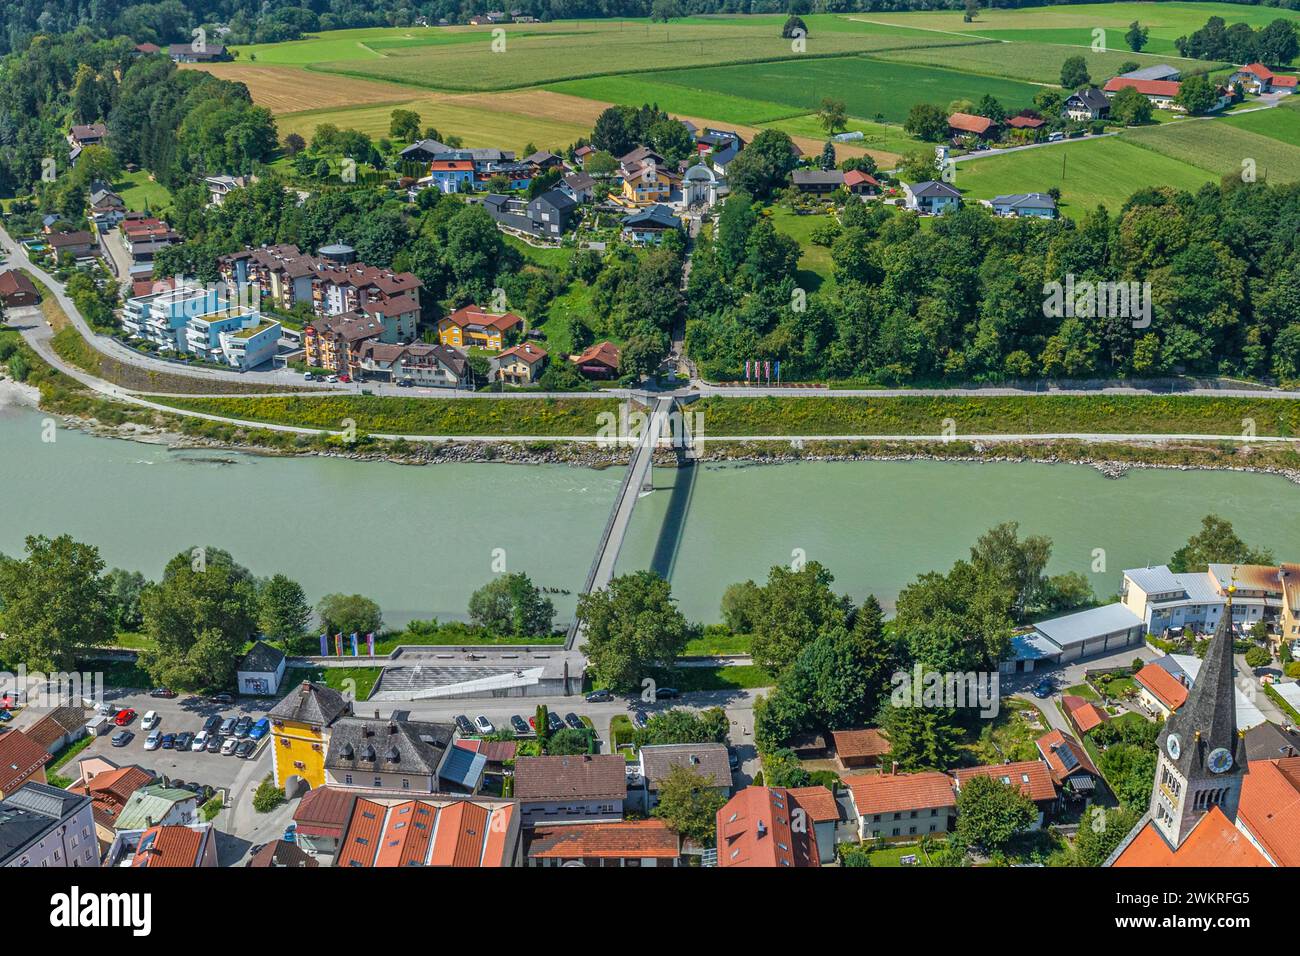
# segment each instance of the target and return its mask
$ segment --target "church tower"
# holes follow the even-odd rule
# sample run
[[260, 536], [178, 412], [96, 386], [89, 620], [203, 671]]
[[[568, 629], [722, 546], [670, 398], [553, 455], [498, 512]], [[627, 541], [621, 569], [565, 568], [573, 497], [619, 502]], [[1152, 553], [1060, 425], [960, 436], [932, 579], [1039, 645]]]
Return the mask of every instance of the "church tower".
[[1216, 805], [1229, 820], [1235, 820], [1243, 779], [1248, 769], [1243, 735], [1239, 734], [1236, 726], [1232, 629], [1232, 600], [1236, 583], [1229, 586], [1226, 606], [1206, 652], [1198, 674], [1185, 704], [1169, 718], [1157, 739], [1158, 760], [1149, 813], [1153, 825], [1173, 850], [1177, 850], [1202, 817]]

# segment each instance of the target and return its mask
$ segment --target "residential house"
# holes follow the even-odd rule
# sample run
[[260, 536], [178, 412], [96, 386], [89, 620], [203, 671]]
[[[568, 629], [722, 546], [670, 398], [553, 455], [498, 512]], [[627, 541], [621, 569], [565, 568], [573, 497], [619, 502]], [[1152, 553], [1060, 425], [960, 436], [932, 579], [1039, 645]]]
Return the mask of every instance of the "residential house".
[[732, 795], [732, 777], [727, 746], [723, 742], [667, 744], [648, 745], [641, 747], [639, 754], [639, 792], [636, 796], [642, 811], [648, 813], [658, 805], [660, 788], [675, 767], [686, 767], [712, 782], [712, 788], [725, 799]]
[[[1153, 716], [1164, 716], [1167, 722], [1169, 715], [1182, 709], [1191, 697], [1190, 692], [1179, 702], [1180, 694], [1172, 684], [1154, 673], [1144, 667], [1138, 673], [1143, 675], [1139, 683], [1139, 700]], [[1182, 654], [1174, 653], [1156, 658], [1152, 665], [1169, 673], [1175, 683], [1188, 690], [1194, 689], [1203, 661], [1193, 654]], [[1266, 718], [1251, 696], [1235, 685], [1232, 690], [1235, 703], [1235, 724], [1243, 733], [1266, 722]], [[1161, 688], [1165, 699], [1148, 691], [1148, 685]], [[1295, 685], [1278, 685], [1284, 690]], [[1175, 706], [1169, 707], [1171, 701]]]
[[716, 147], [709, 153], [707, 158], [710, 165], [718, 175], [725, 177], [731, 164], [740, 153], [744, 146], [743, 141], [737, 138], [723, 145]]
[[[745, 145], [745, 141], [736, 131], [713, 128], [706, 128], [693, 134], [695, 139], [697, 152], [702, 155], [712, 152], [714, 153], [735, 146], [738, 152]], [[683, 120], [689, 131], [693, 128]]]
[[911, 774], [867, 774], [844, 776], [841, 781], [850, 791], [854, 811], [857, 815], [859, 840], [913, 840], [925, 834], [943, 834], [950, 830], [955, 819], [956, 802], [952, 779], [939, 771]]
[[1031, 134], [1035, 133], [1043, 127], [1046, 122], [1043, 118], [1019, 115], [1007, 119], [1006, 124], [1011, 129], [1026, 131]]
[[836, 856], [835, 852], [838, 841], [837, 830], [841, 822], [840, 805], [830, 790], [819, 785], [787, 789], [787, 793], [796, 813], [802, 811], [805, 815], [804, 825], [811, 824], [815, 835], [819, 861], [823, 864], [833, 863]]
[[97, 240], [90, 232], [84, 230], [53, 232], [48, 237], [47, 242], [56, 259], [61, 259], [65, 254], [75, 259], [87, 257], [95, 253], [98, 249]]
[[108, 187], [92, 188], [90, 194], [88, 216], [100, 236], [106, 231], [119, 225], [127, 216], [125, 201]]
[[791, 172], [791, 180], [794, 187], [801, 193], [817, 195], [823, 195], [828, 194], [844, 186], [845, 178], [844, 172], [840, 170], [802, 169], [796, 169]]
[[874, 176], [861, 170], [854, 169], [844, 173], [843, 185], [850, 194], [861, 196], [871, 196], [878, 195], [881, 190], [881, 184]]
[[575, 202], [580, 204], [589, 202], [593, 199], [596, 180], [592, 177], [582, 172], [574, 172], [563, 176], [557, 187]]
[[1081, 122], [1095, 121], [1108, 115], [1110, 108], [1109, 98], [1096, 87], [1089, 86], [1081, 88], [1066, 98], [1063, 104], [1063, 114], [1070, 119]]
[[0, 801], [28, 782], [44, 784], [46, 780], [45, 764], [51, 759], [51, 754], [22, 730], [10, 730], [0, 735]]
[[547, 353], [538, 346], [525, 342], [516, 345], [502, 352], [492, 360], [494, 378], [506, 384], [519, 385], [532, 385], [539, 378], [547, 360]]
[[185, 334], [186, 350], [205, 361], [227, 365], [239, 371], [247, 371], [272, 362], [278, 353], [278, 344], [282, 334], [280, 322], [264, 318], [259, 312], [239, 310], [194, 317], [187, 324]]
[[982, 140], [992, 138], [997, 134], [998, 123], [991, 118], [960, 112], [955, 112], [948, 117], [949, 133], [954, 139], [969, 136]]
[[179, 241], [181, 237], [166, 222], [155, 217], [129, 212], [121, 221], [119, 228], [122, 240], [133, 263], [139, 264], [152, 262], [157, 252]]
[[1038, 807], [1038, 818], [1029, 829], [1039, 829], [1057, 802], [1058, 794], [1047, 765], [1041, 759], [957, 769], [952, 772], [957, 793], [975, 777], [989, 777], [1008, 785], [1014, 786]]
[[528, 866], [535, 867], [577, 866], [592, 867], [675, 867], [681, 864], [680, 838], [661, 820], [652, 818], [614, 822], [539, 826], [534, 829], [528, 852]]
[[1143, 624], [1147, 633], [1159, 637], [1171, 630], [1178, 634], [1188, 629], [1204, 633], [1214, 631], [1228, 604], [1228, 588], [1236, 581], [1232, 604], [1232, 623], [1235, 630], [1247, 630], [1260, 621], [1271, 623], [1285, 617], [1283, 594], [1286, 581], [1286, 566], [1213, 564], [1204, 572], [1173, 573], [1167, 566], [1125, 570], [1121, 590], [1121, 601]]
[[96, 833], [101, 844], [101, 848], [106, 851], [116, 837], [118, 819], [132, 796], [137, 790], [154, 782], [156, 778], [153, 773], [134, 765], [104, 770], [100, 772], [87, 774], [84, 762], [82, 768], [82, 778], [68, 788], [69, 792], [80, 793], [90, 798]]
[[188, 825], [155, 825], [143, 829], [119, 832], [105, 858], [105, 865], [114, 867], [165, 868], [209, 868], [218, 866], [217, 835], [211, 823], [195, 823]]
[[362, 378], [423, 387], [445, 387], [456, 388], [469, 383], [472, 376], [467, 360], [461, 352], [447, 346], [422, 343], [400, 344], [386, 344], [373, 339], [364, 342], [361, 348], [359, 369], [355, 369]]
[[33, 283], [25, 274], [16, 270], [8, 270], [0, 273], [0, 304], [8, 308], [37, 305], [39, 301], [39, 296]]
[[587, 159], [598, 150], [589, 145], [583, 145], [574, 150], [574, 159], [580, 166], [584, 166]]
[[270, 719], [273, 739], [273, 778], [276, 786], [283, 788], [291, 778], [301, 779], [310, 787], [319, 787], [325, 784], [325, 756], [329, 741], [330, 728], [338, 719], [352, 714], [352, 705], [343, 695], [325, 685], [309, 681], [304, 681], [289, 692], [267, 715]]
[[253, 855], [246, 864], [247, 867], [262, 868], [315, 868], [320, 866], [319, 862], [294, 843], [289, 843], [283, 840], [277, 840], [265, 845]]
[[1031, 217], [1047, 219], [1057, 219], [1057, 204], [1054, 198], [1047, 194], [1036, 192], [1032, 193], [1020, 193], [995, 196], [989, 203], [995, 215], [1002, 217]]
[[484, 201], [484, 207], [492, 218], [500, 225], [535, 237], [557, 240], [571, 227], [577, 205], [577, 201], [561, 188], [554, 188], [527, 202], [499, 194], [489, 194]]
[[[1300, 638], [1300, 564], [1283, 563], [1278, 566], [1278, 578], [1280, 587], [1279, 600], [1278, 642], [1293, 643]], [[0, 283], [4, 277], [0, 275]]]
[[1182, 111], [1184, 109], [1176, 101], [1180, 88], [1179, 82], [1163, 80], [1147, 80], [1113, 77], [1107, 81], [1103, 89], [1105, 95], [1112, 97], [1122, 89], [1132, 88], [1143, 94], [1158, 109]]
[[246, 176], [235, 176], [224, 174], [204, 177], [204, 183], [209, 192], [209, 204], [217, 206], [221, 205], [227, 195], [236, 189], [243, 188], [249, 184], [251, 178]]
[[161, 47], [151, 42], [143, 42], [145, 43], [136, 44], [134, 48], [135, 52], [140, 54], [147, 55], [161, 52]]
[[244, 655], [237, 665], [237, 693], [241, 695], [263, 696], [277, 694], [286, 669], [287, 658], [283, 651], [259, 639]]
[[792, 826], [795, 811], [801, 809], [786, 789], [751, 786], [734, 795], [717, 813], [717, 866], [722, 867], [818, 867], [821, 859], [816, 828]]
[[168, 45], [167, 50], [168, 55], [175, 63], [202, 63], [226, 61], [232, 59], [224, 46], [219, 44], [173, 43]]
[[1139, 617], [1122, 604], [1116, 603], [1069, 614], [1035, 624], [1030, 632], [1012, 635], [1010, 656], [1000, 664], [1001, 671], [1008, 673], [1032, 671], [1038, 665], [1066, 663], [1093, 656], [1141, 646], [1145, 643], [1145, 630]]
[[1101, 776], [1086, 751], [1076, 739], [1058, 729], [1052, 731], [1036, 740], [1036, 747], [1050, 774], [1053, 783], [1059, 792], [1067, 798], [1079, 800], [1091, 797]]
[[328, 866], [337, 855], [352, 816], [353, 808], [359, 796], [358, 791], [322, 786], [309, 791], [303, 796], [293, 814], [297, 845], [314, 858], [323, 859]]
[[26, 736], [51, 754], [57, 754], [67, 746], [86, 735], [86, 709], [80, 706], [61, 706], [53, 709], [34, 723], [24, 729]]
[[586, 754], [571, 756], [522, 757], [515, 762], [514, 795], [519, 802], [523, 825], [527, 827], [564, 822], [589, 822], [621, 819], [627, 794], [626, 760], [622, 754]]
[[90, 798], [38, 782], [30, 782], [10, 793], [0, 805], [0, 867], [26, 868], [71, 867], [98, 867], [101, 862]]
[[1154, 662], [1146, 665], [1133, 676], [1138, 686], [1138, 699], [1145, 709], [1166, 719], [1185, 703], [1190, 689], [1166, 668]]
[[474, 347], [501, 352], [505, 347], [507, 337], [523, 333], [524, 319], [512, 313], [491, 313], [474, 304], [458, 309], [438, 322], [439, 341], [443, 345], [462, 349]]
[[188, 825], [196, 822], [198, 815], [198, 796], [189, 790], [151, 783], [140, 787], [132, 793], [117, 816], [114, 826], [116, 832], [145, 830], [157, 825]]
[[1274, 73], [1261, 63], [1255, 62], [1242, 67], [1228, 77], [1228, 85], [1233, 86], [1240, 85], [1249, 93], [1257, 95], [1278, 92], [1295, 92], [1297, 88], [1297, 77], [1277, 74]]
[[687, 207], [698, 207], [709, 208], [717, 204], [729, 190], [725, 180], [715, 169], [701, 161], [686, 171], [683, 180], [683, 201]]
[[439, 796], [413, 799], [396, 794], [357, 797], [334, 865], [342, 867], [510, 867], [520, 865], [520, 815], [518, 805], [510, 801]]
[[432, 163], [437, 157], [456, 151], [451, 147], [433, 139], [422, 139], [402, 149], [399, 154], [399, 161], [423, 164]]
[[562, 157], [545, 150], [540, 150], [520, 159], [520, 163], [533, 167], [533, 178], [552, 169], [561, 168], [564, 164]]
[[636, 244], [644, 245], [659, 244], [667, 233], [680, 231], [682, 224], [669, 205], [656, 204], [629, 214], [623, 218], [621, 235], [624, 240]]
[[441, 723], [372, 719], [344, 716], [334, 721], [330, 728], [324, 765], [325, 785], [329, 787], [424, 793], [440, 792], [444, 789], [439, 775], [457, 732], [454, 725]]
[[92, 123], [81, 125], [74, 125], [70, 128], [67, 138], [70, 146], [79, 149], [89, 146], [103, 144], [108, 135], [107, 126], [101, 123]]
[[891, 751], [891, 743], [877, 728], [859, 728], [833, 731], [830, 733], [838, 765], [844, 770], [878, 766]]
[[468, 157], [460, 158], [458, 153], [451, 153], [446, 156], [435, 159], [430, 162], [428, 175], [431, 185], [444, 193], [473, 192], [475, 180], [475, 168], [473, 160]]
[[627, 206], [640, 207], [668, 201], [678, 181], [669, 171], [664, 159], [648, 147], [642, 146], [632, 151], [620, 159], [620, 168], [622, 176], [622, 191], [617, 200]]
[[943, 215], [946, 211], [958, 209], [961, 204], [961, 197], [959, 192], [949, 184], [937, 181], [924, 181], [913, 185], [903, 184], [906, 208], [924, 215]]
[[583, 374], [589, 378], [607, 379], [617, 377], [621, 358], [621, 349], [606, 340], [594, 344], [578, 355], [570, 357], [570, 361], [574, 363]]

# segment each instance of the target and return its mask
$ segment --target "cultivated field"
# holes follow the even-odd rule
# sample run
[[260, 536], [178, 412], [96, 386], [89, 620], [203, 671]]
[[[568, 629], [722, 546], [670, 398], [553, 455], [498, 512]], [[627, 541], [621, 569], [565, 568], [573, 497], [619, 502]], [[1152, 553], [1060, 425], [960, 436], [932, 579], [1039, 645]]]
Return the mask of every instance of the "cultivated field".
[[1115, 212], [1136, 191], [1156, 184], [1191, 190], [1219, 177], [1192, 164], [1125, 141], [1123, 137], [1112, 136], [963, 161], [958, 165], [955, 185], [970, 199], [981, 199], [1014, 192], [1046, 191], [1055, 186], [1061, 190], [1065, 214], [1077, 218], [1101, 203]]
[[1133, 143], [1162, 155], [1197, 166], [1218, 177], [1227, 174], [1242, 174], [1245, 162], [1250, 161], [1260, 181], [1291, 182], [1300, 179], [1300, 147], [1231, 125], [1220, 119], [1190, 120], [1127, 131], [1122, 136]]
[[188, 65], [181, 68], [206, 70], [226, 80], [245, 83], [255, 103], [267, 107], [276, 115], [309, 109], [316, 110], [372, 104], [399, 103], [412, 97], [417, 92], [403, 85], [340, 76], [324, 76], [297, 66], [252, 65], [243, 63], [218, 63], [199, 66]]
[[1283, 101], [1278, 108], [1266, 110], [1257, 110], [1232, 116], [1222, 121], [1232, 126], [1295, 146], [1300, 146], [1300, 97], [1293, 96]]

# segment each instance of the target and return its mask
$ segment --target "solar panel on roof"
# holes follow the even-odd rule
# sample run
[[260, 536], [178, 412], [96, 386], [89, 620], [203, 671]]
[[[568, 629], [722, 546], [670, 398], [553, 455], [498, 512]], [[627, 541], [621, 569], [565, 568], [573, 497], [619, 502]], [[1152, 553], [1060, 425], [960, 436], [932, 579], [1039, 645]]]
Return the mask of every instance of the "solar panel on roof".
[[1068, 771], [1073, 769], [1079, 765], [1079, 762], [1071, 747], [1066, 746], [1057, 746], [1056, 752], [1066, 770]]

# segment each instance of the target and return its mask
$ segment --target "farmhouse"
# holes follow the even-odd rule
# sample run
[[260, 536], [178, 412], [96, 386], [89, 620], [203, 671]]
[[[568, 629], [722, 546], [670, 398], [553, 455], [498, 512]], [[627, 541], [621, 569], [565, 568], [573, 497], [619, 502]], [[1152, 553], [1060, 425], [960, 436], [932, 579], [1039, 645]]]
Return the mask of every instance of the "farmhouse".
[[580, 354], [570, 357], [570, 361], [574, 363], [583, 374], [590, 378], [606, 379], [617, 376], [621, 357], [621, 349], [607, 341], [602, 341], [591, 346]]
[[1255, 62], [1242, 67], [1231, 75], [1228, 80], [1230, 86], [1241, 85], [1248, 93], [1259, 94], [1278, 92], [1297, 92], [1297, 77], [1275, 74], [1261, 63]]
[[1007, 126], [1014, 129], [1031, 130], [1036, 130], [1044, 126], [1046, 121], [1039, 117], [1025, 116], [1022, 115], [1009, 118], [1006, 122]]
[[981, 139], [988, 138], [994, 134], [998, 124], [990, 118], [961, 112], [955, 112], [948, 117], [949, 132], [954, 138], [971, 135]]
[[101, 145], [107, 137], [108, 133], [107, 127], [102, 122], [82, 125], [73, 125], [67, 136], [70, 146], [82, 148], [93, 145]]
[[1121, 78], [1139, 80], [1168, 81], [1175, 82], [1181, 80], [1181, 72], [1168, 64], [1159, 64], [1120, 74]]
[[1112, 97], [1122, 89], [1132, 88], [1143, 94], [1156, 108], [1168, 110], [1184, 110], [1176, 101], [1181, 86], [1178, 82], [1162, 80], [1143, 80], [1120, 77], [1114, 77], [1107, 81], [1103, 91], [1108, 97]]
[[204, 45], [192, 43], [174, 43], [167, 45], [168, 56], [176, 63], [203, 63], [223, 61], [227, 61], [232, 58], [223, 45], [218, 44]]
[[1070, 119], [1081, 122], [1085, 122], [1100, 119], [1109, 114], [1110, 104], [1108, 97], [1095, 87], [1090, 86], [1081, 88], [1067, 98], [1063, 105], [1063, 113]]

